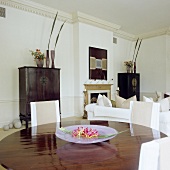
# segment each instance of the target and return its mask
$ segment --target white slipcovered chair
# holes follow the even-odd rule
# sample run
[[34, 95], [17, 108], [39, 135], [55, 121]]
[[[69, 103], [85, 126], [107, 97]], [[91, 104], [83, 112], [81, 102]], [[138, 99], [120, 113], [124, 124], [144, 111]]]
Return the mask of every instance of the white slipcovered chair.
[[158, 103], [148, 102], [132, 101], [130, 102], [131, 118], [131, 123], [142, 125], [148, 127], [150, 127], [154, 129], [159, 130], [159, 118], [160, 104]]
[[170, 168], [170, 155], [169, 157], [170, 151], [170, 137], [165, 137], [163, 138], [144, 143], [141, 146], [139, 162], [139, 166], [138, 170], [169, 170]]
[[60, 116], [59, 101], [57, 100], [53, 100], [55, 101], [42, 101], [34, 102], [30, 102], [31, 110], [31, 121], [32, 131], [32, 135], [37, 133], [37, 126], [39, 125], [51, 123], [55, 123], [57, 124], [56, 129], [59, 125], [60, 120]]
[[[154, 138], [160, 138], [159, 125], [159, 115], [160, 105], [159, 103], [147, 102], [135, 101], [131, 101], [130, 104], [131, 117], [130, 120], [130, 127], [131, 133], [134, 137], [135, 133], [135, 126], [132, 124], [135, 124], [145, 126], [151, 128], [150, 131], [153, 134]], [[138, 130], [138, 133], [139, 133], [144, 132], [142, 130], [139, 132]], [[141, 135], [141, 134], [137, 134], [137, 131], [136, 133], [137, 135]]]

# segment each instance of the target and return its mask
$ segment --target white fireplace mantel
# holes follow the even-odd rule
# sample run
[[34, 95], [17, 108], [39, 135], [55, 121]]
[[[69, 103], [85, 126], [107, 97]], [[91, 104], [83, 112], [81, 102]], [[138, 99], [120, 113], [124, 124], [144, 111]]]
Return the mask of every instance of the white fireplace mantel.
[[[87, 104], [91, 103], [91, 94], [94, 93], [99, 93], [97, 94], [102, 93], [107, 93], [107, 97], [111, 100], [111, 86], [114, 84], [84, 84], [84, 108]], [[86, 118], [87, 116], [86, 110], [85, 112], [84, 110], [84, 114], [83, 118]]]
[[107, 96], [110, 100], [111, 98], [111, 86], [114, 84], [84, 84], [84, 88], [85, 88], [84, 92], [86, 93], [85, 102], [87, 104], [91, 103], [90, 102], [90, 97], [91, 93], [107, 93]]

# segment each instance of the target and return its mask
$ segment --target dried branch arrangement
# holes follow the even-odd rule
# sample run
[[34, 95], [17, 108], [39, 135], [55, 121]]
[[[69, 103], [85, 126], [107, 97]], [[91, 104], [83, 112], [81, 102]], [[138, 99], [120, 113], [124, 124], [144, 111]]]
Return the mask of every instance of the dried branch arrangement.
[[[48, 46], [48, 51], [49, 49], [51, 38], [55, 25], [58, 14], [58, 12], [57, 12], [53, 21], [53, 22], [50, 35]], [[56, 38], [54, 49], [55, 49], [60, 35], [60, 33], [66, 21], [66, 19], [60, 27], [58, 34]]]
[[136, 62], [136, 61], [138, 54], [142, 41], [142, 40], [143, 39], [139, 40], [139, 37], [136, 42], [133, 56], [132, 62]]

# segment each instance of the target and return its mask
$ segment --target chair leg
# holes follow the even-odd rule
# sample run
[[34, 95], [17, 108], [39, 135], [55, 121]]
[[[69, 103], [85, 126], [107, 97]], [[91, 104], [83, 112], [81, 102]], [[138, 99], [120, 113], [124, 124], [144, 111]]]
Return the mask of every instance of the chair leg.
[[28, 127], [28, 120], [26, 120], [26, 130]]

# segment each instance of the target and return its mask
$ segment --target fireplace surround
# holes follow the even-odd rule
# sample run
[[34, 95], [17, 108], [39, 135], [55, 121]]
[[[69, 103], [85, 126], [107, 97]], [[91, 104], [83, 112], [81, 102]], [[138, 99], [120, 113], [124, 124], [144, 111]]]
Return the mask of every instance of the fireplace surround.
[[[85, 108], [86, 105], [91, 103], [91, 99], [94, 97], [97, 98], [98, 94], [102, 94], [103, 96], [103, 94], [109, 98], [111, 101], [111, 88], [112, 84], [84, 84], [84, 108]], [[87, 112], [84, 110], [84, 113], [83, 118], [86, 119], [87, 117]]]

